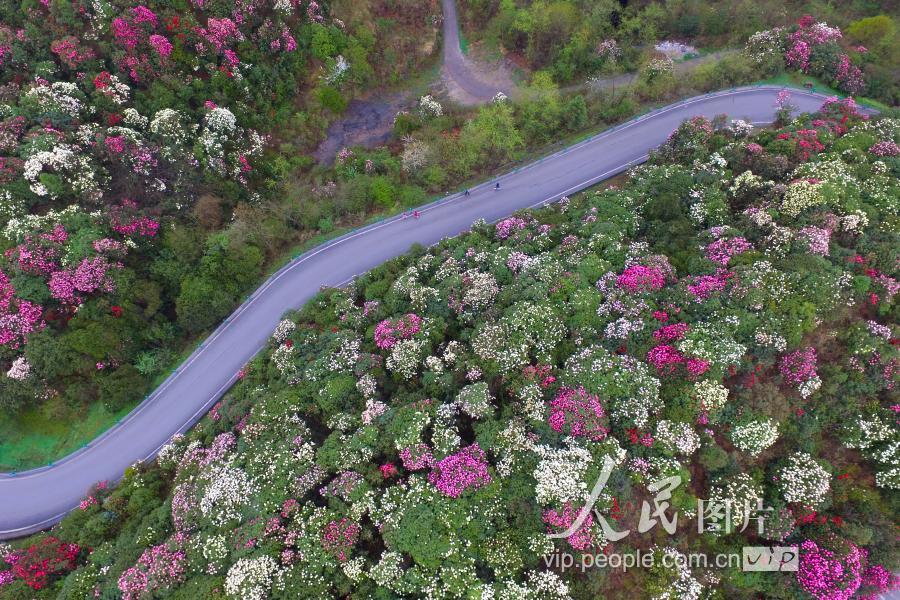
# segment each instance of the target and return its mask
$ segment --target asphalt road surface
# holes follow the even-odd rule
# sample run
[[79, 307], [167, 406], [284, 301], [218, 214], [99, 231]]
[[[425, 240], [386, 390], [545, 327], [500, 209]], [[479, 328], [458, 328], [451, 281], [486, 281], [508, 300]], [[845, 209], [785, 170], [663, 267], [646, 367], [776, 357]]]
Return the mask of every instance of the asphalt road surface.
[[[15, 474], [0, 474], [0, 539], [16, 538], [50, 526], [75, 507], [91, 485], [102, 480], [117, 481], [130, 464], [153, 457], [174, 434], [184, 432], [207, 411], [237, 379], [237, 373], [263, 346], [285, 311], [302, 306], [324, 286], [339, 286], [383, 262], [406, 252], [414, 242], [427, 246], [467, 230], [475, 219], [497, 220], [517, 210], [549, 203], [610, 177], [645, 159], [647, 152], [662, 143], [683, 120], [696, 115], [711, 117], [723, 113], [760, 124], [772, 121], [777, 87], [740, 89], [697, 97], [659, 110], [471, 189], [471, 197], [456, 194], [420, 208], [419, 219], [396, 217], [353, 232], [302, 255], [271, 277], [186, 360], [155, 392], [120, 423], [82, 449], [48, 467]], [[792, 102], [803, 112], [816, 111], [825, 96], [794, 90]], [[501, 183], [501, 190], [493, 190], [496, 180]]]

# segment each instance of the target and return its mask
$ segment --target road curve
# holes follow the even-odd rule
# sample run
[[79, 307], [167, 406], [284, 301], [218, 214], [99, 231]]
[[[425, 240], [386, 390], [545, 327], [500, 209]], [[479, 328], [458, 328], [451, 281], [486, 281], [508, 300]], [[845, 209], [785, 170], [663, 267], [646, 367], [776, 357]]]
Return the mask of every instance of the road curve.
[[[497, 220], [517, 210], [546, 204], [595, 184], [645, 160], [648, 151], [658, 146], [682, 120], [698, 115], [712, 117], [722, 113], [764, 124], [772, 121], [778, 87], [760, 87], [732, 90], [698, 97], [662, 108], [500, 177], [501, 190], [493, 190], [494, 180], [471, 189], [470, 198], [458, 193], [420, 208], [421, 219], [394, 217], [350, 233], [318, 247], [292, 261], [259, 287], [159, 388], [121, 422], [82, 449], [47, 467], [16, 474], [0, 474], [0, 540], [18, 537], [49, 527], [75, 507], [91, 485], [102, 480], [116, 481], [130, 464], [150, 458], [175, 434], [187, 431], [234, 383], [238, 372], [265, 344], [270, 334], [286, 310], [298, 308], [325, 286], [337, 286], [391, 258], [406, 252], [413, 243], [428, 245], [467, 230], [475, 219]], [[793, 102], [803, 113], [817, 110], [825, 96], [797, 90], [793, 94]]]

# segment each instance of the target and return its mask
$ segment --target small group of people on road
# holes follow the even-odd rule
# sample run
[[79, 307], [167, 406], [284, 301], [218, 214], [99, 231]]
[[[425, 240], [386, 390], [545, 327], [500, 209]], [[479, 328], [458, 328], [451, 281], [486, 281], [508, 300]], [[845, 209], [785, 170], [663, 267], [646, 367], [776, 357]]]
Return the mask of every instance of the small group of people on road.
[[[467, 189], [463, 192], [465, 197], [469, 197], [471, 194], [469, 189]], [[496, 191], [500, 189], [500, 185], [499, 181], [495, 183], [494, 190]]]
[[[405, 219], [409, 217], [414, 217], [412, 218], [417, 219], [421, 216], [418, 210], [411, 210], [404, 213], [402, 218]], [[464, 197], [469, 197], [471, 194], [469, 188], [464, 191]], [[495, 183], [494, 191], [498, 191], [500, 188], [500, 183], [499, 181]]]

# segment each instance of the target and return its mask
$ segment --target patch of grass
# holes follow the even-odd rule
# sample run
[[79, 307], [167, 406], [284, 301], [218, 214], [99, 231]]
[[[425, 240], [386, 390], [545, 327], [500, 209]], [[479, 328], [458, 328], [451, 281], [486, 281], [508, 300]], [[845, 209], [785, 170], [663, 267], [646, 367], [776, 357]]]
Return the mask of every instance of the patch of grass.
[[20, 471], [45, 465], [50, 461], [64, 456], [76, 450], [105, 431], [129, 412], [130, 408], [123, 409], [120, 413], [111, 413], [100, 403], [92, 403], [86, 412], [78, 414], [78, 418], [50, 415], [39, 409], [25, 411], [13, 418], [3, 419], [0, 423], [0, 471]]
[[461, 52], [465, 55], [468, 55], [469, 49], [469, 42], [464, 32], [460, 28], [459, 35], [459, 40]]

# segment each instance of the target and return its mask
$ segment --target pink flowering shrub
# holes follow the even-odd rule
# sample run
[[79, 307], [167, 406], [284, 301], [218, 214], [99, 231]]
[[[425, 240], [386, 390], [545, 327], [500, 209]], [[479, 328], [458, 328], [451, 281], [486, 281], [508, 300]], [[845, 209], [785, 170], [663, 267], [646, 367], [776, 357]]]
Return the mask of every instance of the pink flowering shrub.
[[665, 277], [661, 269], [654, 267], [650, 267], [639, 265], [634, 265], [625, 269], [623, 273], [617, 277], [616, 282], [617, 286], [624, 289], [630, 293], [648, 292], [661, 290], [665, 283]]
[[[843, 51], [839, 43], [843, 36], [839, 28], [829, 26], [823, 22], [817, 22], [811, 15], [806, 15], [798, 21], [796, 29], [784, 39], [781, 28], [756, 34], [751, 40], [776, 39], [783, 39], [785, 64], [790, 68], [797, 69], [804, 73], [811, 73], [830, 79], [835, 87], [847, 93], [857, 94], [865, 90], [867, 85], [862, 70], [854, 64], [850, 55]], [[867, 52], [866, 48], [859, 46], [849, 48], [857, 57]]]
[[413, 471], [431, 467], [434, 463], [434, 459], [430, 450], [426, 444], [418, 443], [414, 445], [404, 448], [400, 453], [400, 458], [404, 467], [409, 470]]
[[408, 339], [420, 331], [422, 320], [419, 316], [413, 313], [409, 313], [396, 319], [386, 319], [382, 321], [376, 326], [374, 334], [376, 346], [381, 349], [391, 349], [399, 340]]
[[41, 234], [37, 236], [25, 235], [22, 243], [6, 251], [4, 256], [15, 264], [22, 272], [37, 275], [46, 275], [58, 268], [58, 262], [63, 244], [68, 240], [68, 235], [62, 225], [57, 224], [51, 232]]
[[867, 567], [862, 576], [861, 589], [865, 594], [860, 598], [865, 598], [873, 600], [896, 589], [900, 588], [900, 576], [892, 573], [882, 565], [872, 565]]
[[800, 557], [796, 580], [805, 591], [818, 600], [850, 600], [859, 588], [862, 582], [861, 574], [865, 557], [864, 552], [848, 541], [849, 550], [843, 558], [828, 549], [821, 547], [811, 540], [806, 540], [800, 544]]
[[862, 70], [851, 62], [850, 56], [842, 53], [838, 59], [838, 63], [835, 69], [834, 77], [840, 90], [853, 94], [858, 94], [862, 92], [866, 89], [866, 82]]
[[58, 56], [61, 62], [72, 69], [78, 68], [81, 63], [87, 60], [94, 58], [94, 52], [90, 48], [82, 46], [77, 38], [73, 36], [68, 36], [51, 42], [51, 51]]
[[146, 216], [138, 214], [138, 208], [136, 203], [128, 199], [124, 199], [119, 206], [113, 207], [110, 211], [110, 225], [115, 232], [128, 236], [149, 237], [155, 237], [159, 229], [159, 222]]
[[710, 366], [710, 362], [699, 358], [693, 357], [687, 359], [685, 363], [686, 370], [691, 378], [696, 378], [708, 371]]
[[796, 40], [790, 47], [785, 54], [785, 59], [788, 66], [798, 69], [804, 72], [808, 70], [811, 51], [809, 44], [802, 40]]
[[495, 227], [495, 235], [498, 239], [503, 240], [507, 239], [517, 230], [521, 230], [525, 228], [527, 224], [524, 219], [517, 217], [509, 217], [498, 222]]
[[704, 373], [709, 369], [710, 365], [708, 361], [695, 357], [686, 356], [679, 350], [673, 346], [668, 344], [661, 344], [648, 351], [647, 358], [647, 362], [657, 369], [658, 374], [668, 376], [675, 374], [683, 364], [688, 375], [691, 379], [695, 379]]
[[752, 249], [752, 245], [743, 237], [737, 237], [728, 239], [722, 238], [718, 239], [706, 246], [705, 251], [706, 258], [711, 261], [723, 266], [727, 266], [733, 256], [740, 254]]
[[112, 32], [118, 44], [126, 49], [130, 50], [135, 48], [139, 42], [141, 33], [139, 29], [135, 27], [125, 19], [121, 17], [115, 17], [111, 23]]
[[64, 303], [79, 303], [83, 300], [81, 294], [89, 294], [99, 290], [109, 293], [115, 291], [115, 284], [109, 273], [111, 268], [121, 268], [121, 266], [112, 264], [105, 258], [100, 256], [89, 259], [85, 257], [77, 267], [57, 271], [51, 274], [48, 284], [52, 297]]
[[678, 323], [664, 326], [654, 332], [653, 336], [656, 340], [666, 343], [680, 340], [684, 338], [685, 334], [689, 331], [690, 327], [687, 323]]
[[34, 331], [46, 327], [42, 318], [43, 311], [40, 306], [26, 300], [16, 298], [14, 288], [6, 274], [0, 271], [0, 346], [8, 346], [13, 349], [17, 349], [20, 345], [25, 343], [28, 335]]
[[149, 35], [149, 44], [157, 53], [162, 58], [168, 58], [173, 50], [173, 46], [169, 40], [164, 36], [158, 34]]
[[456, 498], [469, 489], [477, 489], [489, 484], [492, 480], [488, 469], [489, 465], [482, 449], [475, 443], [437, 462], [428, 477], [429, 481], [445, 496]]
[[344, 517], [339, 520], [333, 520], [326, 525], [322, 533], [321, 539], [322, 547], [327, 551], [335, 556], [340, 562], [344, 562], [349, 559], [349, 554], [358, 541], [361, 528], [358, 524]]
[[648, 352], [647, 361], [656, 368], [659, 373], [667, 375], [672, 374], [685, 360], [684, 355], [676, 348], [667, 344], [663, 344], [653, 348]]
[[802, 350], [798, 350], [785, 355], [781, 359], [779, 366], [780, 372], [783, 378], [787, 383], [799, 385], [817, 377], [816, 369], [817, 361], [817, 354], [815, 348], [808, 347]]
[[[548, 525], [547, 533], [559, 533], [568, 530], [578, 517], [581, 508], [575, 508], [571, 502], [566, 502], [561, 512], [551, 508], [543, 512], [543, 522]], [[581, 526], [566, 539], [570, 546], [575, 550], [588, 551], [595, 545], [595, 540], [591, 531], [594, 521], [592, 511], [589, 511]]]
[[550, 403], [550, 415], [548, 421], [551, 428], [556, 432], [575, 437], [586, 437], [594, 441], [601, 441], [609, 433], [608, 422], [598, 396], [588, 393], [582, 386], [576, 389], [565, 387], [561, 388], [554, 399]]
[[880, 141], [870, 147], [868, 151], [878, 157], [893, 157], [900, 156], [900, 145], [890, 140]]
[[187, 541], [187, 536], [182, 533], [176, 533], [165, 542], [147, 549], [143, 552], [136, 565], [126, 570], [118, 580], [118, 587], [122, 595], [123, 600], [137, 600], [154, 595], [157, 590], [163, 590], [184, 581], [186, 564], [185, 546]]
[[727, 287], [729, 281], [735, 274], [721, 269], [714, 275], [704, 275], [693, 277], [686, 287], [687, 290], [696, 302], [702, 302], [710, 298], [713, 293], [723, 292]]
[[829, 256], [829, 245], [831, 234], [829, 230], [813, 226], [809, 226], [801, 229], [798, 233], [798, 237], [806, 242], [809, 252], [812, 254], [820, 256]]
[[798, 21], [798, 29], [788, 37], [788, 49], [785, 56], [788, 66], [799, 69], [804, 72], [808, 72], [810, 66], [809, 61], [813, 48], [832, 42], [839, 41], [842, 37], [841, 29], [830, 27], [825, 22], [816, 22], [812, 16], [806, 15]]
[[760, 154], [764, 152], [764, 148], [760, 144], [752, 142], [745, 145], [744, 147], [747, 152], [752, 155], [756, 155]]

